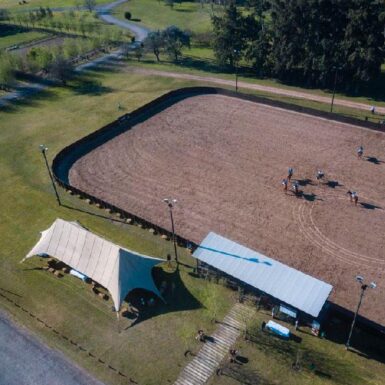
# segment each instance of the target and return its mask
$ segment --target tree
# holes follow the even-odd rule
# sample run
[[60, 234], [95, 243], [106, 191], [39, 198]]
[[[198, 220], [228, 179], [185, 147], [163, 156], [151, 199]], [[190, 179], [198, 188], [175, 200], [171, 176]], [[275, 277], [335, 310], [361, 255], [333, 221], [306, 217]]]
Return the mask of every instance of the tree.
[[143, 48], [140, 44], [140, 46], [136, 47], [134, 51], [134, 54], [138, 61], [140, 61], [143, 55]]
[[95, 9], [96, 5], [96, 0], [84, 0], [84, 4], [83, 2], [85, 8], [90, 12], [91, 12]]
[[347, 21], [341, 46], [345, 60], [344, 72], [344, 76], [354, 81], [368, 81], [376, 78], [380, 73], [380, 69], [384, 59], [384, 29], [385, 3], [372, 0], [354, 0], [349, 8], [347, 12]]
[[77, 44], [75, 39], [65, 39], [63, 45], [63, 54], [66, 59], [71, 59], [75, 57], [79, 54], [79, 48]]
[[170, 6], [170, 8], [173, 8], [174, 6], [174, 0], [165, 0], [165, 4], [166, 6]]
[[8, 11], [5, 9], [0, 9], [0, 21], [8, 21], [10, 17]]
[[15, 79], [15, 71], [11, 56], [8, 54], [4, 53], [0, 53], [0, 89], [8, 90], [13, 84]]
[[132, 14], [131, 16], [131, 12], [127, 11], [124, 13], [124, 17], [128, 20], [131, 20]]
[[383, 57], [383, 23], [381, 19], [385, 4], [376, 0], [352, 0], [348, 2], [335, 0], [293, 0], [289, 1], [271, 0], [271, 21], [272, 45], [271, 58], [273, 65], [272, 71], [275, 76], [284, 80], [295, 80], [305, 82], [310, 86], [333, 86], [336, 69], [340, 69], [339, 81], [345, 85], [360, 81], [366, 81], [374, 78], [378, 75]]
[[70, 61], [66, 59], [60, 54], [55, 57], [55, 58], [51, 64], [48, 71], [53, 77], [61, 81], [63, 85], [66, 85], [67, 80], [68, 80], [73, 76], [74, 70], [74, 69]]
[[213, 29], [214, 35], [213, 48], [217, 61], [221, 64], [228, 64], [233, 67], [236, 59], [242, 57], [242, 51], [245, 49], [246, 45], [245, 39], [247, 35], [247, 32], [245, 28], [245, 19], [237, 9], [234, 3], [231, 3], [225, 10], [223, 16], [212, 16]]
[[164, 42], [164, 48], [167, 54], [177, 62], [180, 55], [181, 55], [182, 47], [186, 47], [190, 48], [190, 35], [185, 31], [180, 30], [177, 26], [171, 26], [163, 30], [161, 34]]
[[48, 69], [54, 58], [52, 53], [49, 49], [41, 47], [34, 47], [29, 51], [27, 55], [27, 59], [29, 63], [29, 67], [33, 70], [39, 70], [48, 71]]
[[163, 36], [160, 31], [153, 31], [155, 32], [150, 32], [147, 36], [143, 41], [144, 47], [147, 51], [150, 51], [155, 55], [158, 62], [160, 61], [160, 53], [161, 51], [164, 47], [164, 41]]

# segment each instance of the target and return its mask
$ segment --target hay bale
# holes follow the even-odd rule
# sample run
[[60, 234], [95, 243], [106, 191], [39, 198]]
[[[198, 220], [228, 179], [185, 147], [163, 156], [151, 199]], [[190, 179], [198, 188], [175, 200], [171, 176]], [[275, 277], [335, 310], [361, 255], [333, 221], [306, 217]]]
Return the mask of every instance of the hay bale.
[[132, 224], [133, 222], [131, 218], [128, 218], [124, 221], [128, 224]]
[[152, 228], [150, 228], [149, 231], [151, 234], [156, 235], [156, 230]]
[[162, 236], [161, 234], [161, 238], [167, 241], [169, 240], [169, 237], [167, 235], [163, 234]]

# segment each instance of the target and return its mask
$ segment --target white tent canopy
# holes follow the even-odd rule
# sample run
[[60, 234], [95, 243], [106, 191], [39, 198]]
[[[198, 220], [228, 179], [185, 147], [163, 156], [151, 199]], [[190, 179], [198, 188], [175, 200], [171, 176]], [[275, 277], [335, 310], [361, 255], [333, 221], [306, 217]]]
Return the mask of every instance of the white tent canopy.
[[112, 297], [116, 310], [120, 309], [121, 304], [127, 294], [135, 288], [142, 288], [153, 292], [161, 298], [160, 294], [154, 283], [151, 273], [152, 268], [164, 260], [142, 255], [121, 247], [100, 237], [85, 229], [75, 222], [68, 222], [58, 218], [49, 228], [41, 233], [41, 238], [23, 260], [39, 254], [45, 253], [62, 261], [76, 270], [108, 289]]

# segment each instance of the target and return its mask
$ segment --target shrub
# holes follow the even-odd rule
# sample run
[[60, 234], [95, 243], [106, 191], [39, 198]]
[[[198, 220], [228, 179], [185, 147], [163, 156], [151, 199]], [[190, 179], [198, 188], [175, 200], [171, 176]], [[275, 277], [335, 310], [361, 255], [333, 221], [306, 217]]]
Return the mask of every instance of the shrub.
[[124, 17], [128, 20], [131, 20], [132, 15], [131, 14], [129, 11], [127, 11], [124, 13]]

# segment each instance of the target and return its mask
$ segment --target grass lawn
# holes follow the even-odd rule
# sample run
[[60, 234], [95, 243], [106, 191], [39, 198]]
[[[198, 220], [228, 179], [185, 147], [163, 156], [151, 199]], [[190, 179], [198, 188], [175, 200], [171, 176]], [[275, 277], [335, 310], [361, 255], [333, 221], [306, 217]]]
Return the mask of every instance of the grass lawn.
[[[46, 229], [58, 217], [68, 220], [77, 220], [91, 230], [126, 247], [154, 256], [165, 257], [172, 245], [138, 227], [121, 224], [101, 217], [106, 213], [60, 191], [66, 204], [74, 209], [57, 206], [38, 146], [41, 142], [48, 146], [49, 161], [65, 146], [108, 123], [123, 113], [117, 109], [118, 102], [127, 113], [171, 89], [197, 84], [192, 82], [159, 77], [138, 75], [117, 69], [105, 73], [100, 70], [89, 73], [88, 78], [71, 82], [67, 88], [52, 88], [0, 113], [0, 176], [2, 183], [0, 206], [0, 250], [0, 295], [0, 306], [6, 309], [21, 323], [40, 335], [48, 344], [61, 350], [107, 384], [126, 384], [129, 380], [107, 366], [108, 364], [126, 374], [142, 385], [153, 385], [172, 383], [187, 361], [183, 354], [186, 348], [196, 351], [199, 347], [193, 337], [197, 329], [201, 328], [209, 332], [215, 327], [210, 321], [214, 313], [220, 320], [234, 301], [234, 293], [220, 286], [190, 276], [191, 269], [182, 266], [179, 276], [164, 266], [156, 272], [176, 285], [175, 293], [167, 298], [169, 304], [156, 307], [152, 316], [130, 328], [127, 318], [120, 321], [120, 333], [115, 315], [111, 310], [112, 302], [95, 297], [89, 286], [70, 276], [59, 279], [39, 268], [45, 263], [37, 257], [22, 264], [18, 263], [36, 242], [40, 231]], [[330, 362], [332, 378], [314, 384], [379, 384], [385, 373], [385, 365], [352, 354], [344, 353], [342, 347], [331, 342], [303, 336], [307, 347], [321, 352], [326, 361]], [[260, 370], [277, 385], [288, 378], [288, 384], [310, 384], [314, 376], [306, 371], [298, 375], [302, 382], [295, 382], [295, 374], [287, 373], [289, 361], [281, 359], [274, 345], [259, 352], [256, 343], [246, 347], [241, 346], [242, 352], [250, 358], [249, 368]], [[58, 332], [58, 334], [3, 297], [4, 295], [23, 307]], [[192, 266], [192, 259], [185, 250], [180, 250], [182, 261]], [[258, 312], [257, 322], [267, 315]], [[80, 349], [69, 340], [83, 347], [86, 351]], [[177, 228], [178, 220], [176, 209], [175, 218]], [[83, 210], [99, 215], [88, 215]]]
[[[0, 4], [0, 8], [7, 9], [17, 10], [17, 11], [26, 9], [37, 8], [41, 6], [44, 7], [56, 8], [57, 7], [75, 7], [79, 2], [82, 6], [84, 1], [72, 0], [27, 0], [27, 3], [20, 5], [18, 0], [2, 0]], [[96, 4], [103, 4], [111, 2], [106, 0], [96, 0]]]
[[211, 30], [211, 18], [210, 20], [211, 6], [207, 4], [202, 8], [198, 2], [187, 1], [179, 4], [175, 3], [173, 8], [166, 6], [163, 1], [147, 0], [131, 0], [127, 3], [125, 3], [114, 9], [114, 15], [119, 18], [124, 19], [124, 11], [130, 11], [133, 19], [141, 19], [141, 23], [145, 26], [155, 30], [164, 28], [168, 26], [173, 25], [195, 32], [206, 32]]
[[22, 29], [16, 28], [10, 28], [9, 33], [3, 34], [5, 35], [0, 36], [0, 50], [16, 45], [25, 44], [33, 41], [42, 39], [50, 35], [44, 32], [34, 31], [30, 31]]
[[[241, 383], [253, 383], [246, 380], [254, 376], [260, 377], [260, 384], [310, 385], [329, 385], [333, 384], [346, 385], [360, 384], [373, 385], [383, 384], [384, 364], [374, 360], [366, 359], [357, 354], [346, 350], [344, 344], [336, 344], [324, 339], [317, 338], [311, 335], [309, 328], [300, 328], [300, 331], [295, 331], [293, 326], [285, 325], [290, 328], [293, 333], [302, 339], [301, 343], [281, 340], [276, 337], [262, 332], [260, 328], [262, 321], [266, 322], [271, 319], [271, 312], [261, 311], [255, 313], [255, 318], [251, 321], [249, 326], [253, 331], [253, 341], [246, 341], [240, 337], [236, 346], [239, 351], [239, 355], [248, 359], [247, 363], [241, 366], [240, 365], [224, 363], [230, 370], [224, 370], [224, 375], [213, 377], [208, 385], [237, 385]], [[292, 369], [292, 365], [296, 360], [298, 356], [301, 368], [298, 372]], [[245, 382], [239, 382], [235, 379], [241, 379]]]
[[[182, 268], [179, 277], [168, 272], [158, 272], [176, 283], [176, 295], [167, 298], [169, 305], [157, 308], [158, 314], [130, 328], [128, 319], [122, 319], [120, 323], [122, 331], [118, 334], [116, 317], [111, 310], [112, 301], [105, 302], [92, 294], [90, 287], [70, 276], [59, 279], [48, 273], [39, 269], [44, 262], [36, 258], [22, 264], [18, 263], [38, 239], [40, 231], [48, 227], [56, 217], [79, 221], [93, 231], [115, 242], [150, 255], [164, 257], [170, 250], [171, 244], [136, 227], [118, 224], [99, 217], [57, 206], [38, 147], [41, 142], [49, 147], [49, 160], [64, 146], [106, 124], [122, 113], [117, 108], [118, 101], [128, 111], [136, 108], [169, 90], [189, 83], [127, 75], [119, 72], [106, 74], [98, 72], [93, 75], [94, 83], [80, 88], [53, 89], [35, 96], [33, 101], [25, 103], [5, 112], [0, 112], [0, 141], [2, 149], [0, 157], [0, 175], [2, 179], [0, 210], [1, 251], [0, 293], [9, 297], [58, 331], [60, 336], [0, 296], [0, 306], [11, 312], [18, 321], [39, 334], [49, 345], [57, 347], [108, 384], [127, 384], [127, 378], [122, 377], [70, 343], [63, 336], [73, 340], [113, 367], [130, 376], [141, 384], [162, 384], [174, 381], [186, 361], [183, 353], [186, 347], [195, 348], [194, 335], [198, 329], [212, 330], [214, 326], [210, 321], [213, 309], [218, 307], [218, 317], [222, 317], [232, 303], [232, 293], [219, 286], [204, 282], [189, 275], [190, 268]], [[64, 193], [66, 205], [81, 209], [94, 210], [75, 198]], [[184, 250], [180, 250], [184, 262], [192, 264], [191, 259]], [[101, 215], [105, 215], [104, 211], [95, 211]]]

